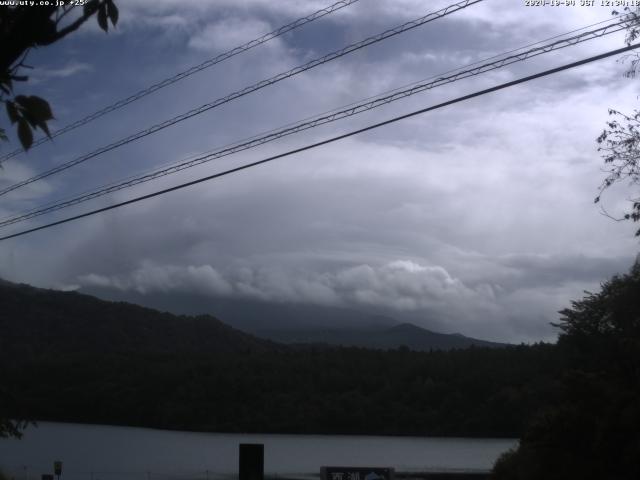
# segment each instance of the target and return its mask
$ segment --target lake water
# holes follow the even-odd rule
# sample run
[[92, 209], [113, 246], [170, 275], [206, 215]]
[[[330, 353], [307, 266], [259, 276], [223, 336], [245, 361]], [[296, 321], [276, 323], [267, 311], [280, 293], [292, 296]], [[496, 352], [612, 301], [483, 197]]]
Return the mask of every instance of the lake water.
[[265, 472], [270, 475], [280, 475], [290, 477], [317, 476], [320, 466], [336, 465], [351, 466], [392, 466], [398, 471], [477, 470], [489, 470], [501, 453], [516, 445], [517, 440], [501, 439], [439, 438], [405, 437], [259, 434], [228, 434], [181, 432], [138, 428], [41, 422], [37, 427], [28, 427], [22, 440], [0, 439], [0, 467], [15, 480], [39, 480], [42, 473], [52, 473], [54, 460], [63, 460], [63, 480], [204, 480], [237, 474], [238, 462], [238, 444], [243, 443], [261, 443], [265, 445]]

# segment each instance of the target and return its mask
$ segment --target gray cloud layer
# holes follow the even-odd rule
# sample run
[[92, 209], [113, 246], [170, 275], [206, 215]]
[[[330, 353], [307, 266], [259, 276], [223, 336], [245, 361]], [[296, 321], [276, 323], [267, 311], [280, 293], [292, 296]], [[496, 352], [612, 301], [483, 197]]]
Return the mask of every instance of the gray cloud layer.
[[[349, 140], [148, 202], [0, 245], [0, 276], [45, 286], [104, 285], [147, 292], [197, 292], [206, 295], [339, 305], [384, 311], [444, 330], [509, 341], [551, 339], [555, 334], [547, 323], [557, 319], [556, 311], [613, 274], [627, 269], [638, 250], [631, 225], [609, 221], [591, 204], [602, 175], [594, 141], [603, 125], [608, 107], [627, 108], [637, 93], [637, 84], [621, 76], [624, 66], [607, 61], [408, 120]], [[608, 17], [607, 9], [531, 9], [503, 0], [481, 4], [253, 95], [119, 150], [61, 176], [17, 192], [0, 205], [5, 215], [197, 153], [531, 42]], [[64, 86], [50, 81], [33, 84], [34, 92], [53, 100], [60, 125], [277, 26], [329, 3], [259, 0], [212, 2], [166, 0], [123, 4], [121, 28], [107, 39], [95, 27], [32, 58], [46, 76], [66, 74]], [[415, 0], [379, 1], [364, 0], [342, 12], [173, 86], [87, 128], [56, 140], [7, 165], [0, 176], [4, 186], [158, 121], [292, 67], [345, 44], [426, 13], [425, 2]], [[621, 45], [620, 35], [429, 92], [364, 115], [297, 136], [136, 189], [135, 194], [142, 194], [301, 145], [529, 73]], [[626, 191], [608, 194], [606, 206], [615, 213], [625, 207]], [[134, 192], [120, 192], [108, 201], [128, 199]], [[428, 5], [432, 11], [449, 4], [443, 1]]]
[[78, 276], [81, 286], [116, 288], [147, 294], [160, 292], [165, 294], [192, 293], [214, 297], [228, 297], [275, 302], [304, 303], [347, 307], [387, 313], [400, 319], [409, 318], [427, 327], [463, 332], [481, 337], [510, 340], [518, 337], [523, 340], [552, 339], [555, 333], [548, 324], [566, 304], [566, 295], [578, 296], [585, 285], [596, 287], [599, 279], [624, 266], [624, 261], [615, 262], [581, 257], [561, 258], [530, 256], [511, 256], [493, 260], [493, 271], [486, 271], [482, 283], [467, 283], [451, 275], [443, 266], [425, 266], [410, 260], [398, 260], [379, 265], [361, 264], [345, 267], [332, 267], [298, 270], [283, 266], [231, 267], [221, 270], [208, 265], [157, 265], [147, 261], [130, 273], [109, 276], [94, 274]]

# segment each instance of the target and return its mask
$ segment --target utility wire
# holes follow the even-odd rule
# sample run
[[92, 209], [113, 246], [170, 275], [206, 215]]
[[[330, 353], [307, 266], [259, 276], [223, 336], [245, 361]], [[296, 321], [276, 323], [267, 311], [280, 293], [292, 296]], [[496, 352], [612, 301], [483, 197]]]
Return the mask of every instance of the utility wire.
[[[529, 48], [578, 32], [583, 31], [598, 25], [626, 20], [634, 15], [630, 14], [619, 18], [609, 18], [566, 32], [559, 34], [489, 57], [432, 76], [364, 98], [300, 120], [266, 131], [236, 141], [198, 154], [193, 154], [179, 161], [166, 162], [157, 167], [163, 168], [187, 162], [200, 156], [209, 155], [221, 149], [240, 144], [297, 124], [306, 121], [356, 105], [360, 103], [403, 90], [421, 83], [486, 62]], [[29, 219], [40, 215], [35, 215], [24, 218], [29, 214], [48, 209], [43, 214], [66, 207], [68, 201], [73, 200], [74, 205], [81, 202], [75, 200], [89, 195], [93, 196], [97, 189], [89, 189], [74, 196], [67, 196], [30, 209], [22, 213], [17, 221]], [[146, 175], [154, 172], [147, 170], [101, 186], [98, 190], [103, 190], [134, 179], [139, 175]], [[5, 220], [13, 220], [16, 216], [8, 216], [0, 219], [0, 227], [5, 224]], [[6, 224], [12, 224], [17, 222], [10, 221]], [[49, 210], [48, 207], [56, 207]], [[63, 206], [57, 205], [65, 203]]]
[[[0, 219], [0, 227], [16, 223], [94, 199], [103, 195], [149, 181], [153, 179], [146, 176], [163, 176], [165, 167], [177, 167], [202, 157], [207, 157], [227, 148], [248, 142], [278, 131], [328, 114], [378, 98], [405, 90], [430, 80], [443, 77], [448, 74], [469, 68], [516, 52], [527, 53], [522, 50], [551, 41], [604, 23], [625, 22], [632, 14], [618, 18], [610, 18], [535, 42], [455, 68], [442, 73], [395, 88], [309, 117], [254, 135], [202, 153], [192, 155], [177, 162], [171, 161], [159, 166], [160, 170], [142, 172], [101, 186], [97, 189], [86, 190], [79, 194], [48, 202], [46, 204], [34, 207], [22, 213]], [[603, 32], [601, 36], [615, 32], [611, 30]], [[210, 158], [197, 164], [204, 163], [214, 158]], [[594, 31], [584, 33], [586, 35], [596, 33]], [[195, 165], [184, 166], [188, 168]]]
[[372, 44], [380, 42], [389, 38], [471, 6], [485, 0], [463, 0], [442, 9], [365, 39], [313, 60], [294, 68], [220, 98], [210, 103], [201, 106], [129, 136], [58, 166], [0, 190], [0, 196], [24, 186], [58, 173], [84, 162], [99, 155], [157, 132], [163, 129], [200, 114], [253, 92], [274, 84], [363, 48]]
[[634, 44], [554, 68], [485, 89], [444, 102], [399, 116], [359, 129], [279, 154], [257, 161], [158, 191], [94, 210], [12, 234], [0, 237], [1, 241], [21, 236], [107, 211], [125, 206], [221, 177], [302, 152], [325, 145], [412, 117], [431, 111], [478, 97], [530, 81], [606, 58], [638, 48], [640, 44]]
[[633, 14], [629, 14], [618, 18], [608, 18], [576, 29], [525, 45], [473, 62], [466, 64], [463, 66], [454, 68], [442, 73], [425, 78], [363, 99], [341, 106], [311, 117], [305, 118], [303, 121], [322, 115], [334, 112], [341, 109], [369, 100], [393, 93], [424, 82], [436, 78], [455, 72], [508, 55], [560, 38], [606, 23], [621, 23], [632, 19]]
[[[503, 58], [499, 61], [483, 65], [476, 69], [466, 70], [445, 78], [444, 74], [462, 70], [467, 67], [462, 67], [426, 79], [421, 82], [435, 78], [439, 80], [426, 84], [412, 83], [409, 88], [402, 87], [364, 100], [347, 105], [346, 107], [356, 106], [342, 110], [336, 109], [309, 118], [314, 120], [305, 123], [301, 122], [287, 125], [280, 129], [271, 130], [264, 136], [257, 135], [228, 145], [218, 151], [212, 150], [178, 163], [172, 162], [169, 167], [139, 176], [131, 176], [123, 180], [102, 186], [97, 190], [86, 191], [75, 197], [71, 197], [34, 208], [22, 214], [0, 220], [0, 227], [6, 226], [94, 199], [104, 195], [143, 183], [235, 153], [252, 148], [285, 136], [360, 113], [438, 86], [509, 65], [538, 55], [570, 46], [622, 30], [623, 19], [616, 24], [587, 32], [509, 57]], [[488, 60], [501, 57], [510, 53], [545, 42], [541, 41], [488, 58]], [[560, 35], [554, 36], [547, 40], [553, 39], [610, 21], [606, 20]], [[466, 66], [478, 65], [481, 61]], [[333, 114], [318, 119], [327, 113]], [[379, 98], [387, 94], [393, 94], [383, 98]], [[373, 102], [363, 103], [374, 98]]]
[[434, 76], [435, 80], [418, 84], [412, 84], [410, 88], [394, 91], [387, 95], [375, 98], [372, 100], [354, 104], [345, 109], [330, 112], [279, 130], [274, 130], [263, 136], [253, 137], [241, 143], [232, 144], [217, 151], [204, 154], [141, 176], [131, 177], [118, 183], [113, 183], [63, 201], [39, 207], [28, 212], [5, 219], [0, 220], [0, 228], [72, 206], [124, 189], [144, 183], [233, 154], [256, 147], [281, 138], [345, 118], [353, 116], [437, 87], [494, 70], [544, 54], [617, 32], [626, 28], [622, 21], [617, 23], [596, 29], [512, 55], [469, 69], [464, 69], [447, 76]]
[[[146, 171], [142, 177], [131, 175], [123, 179], [102, 186], [97, 190], [87, 190], [74, 197], [68, 196], [31, 209], [16, 216], [11, 216], [0, 219], [0, 227], [12, 224], [93, 199], [122, 189], [131, 187], [180, 170], [201, 164], [226, 155], [221, 155], [214, 149], [192, 156], [179, 162], [170, 162], [160, 166], [164, 169], [150, 172]], [[220, 148], [226, 152], [230, 146], [236, 147], [242, 143], [247, 144], [251, 141], [262, 140], [251, 145], [246, 145], [244, 149], [252, 148], [277, 138], [265, 139], [259, 137], [273, 133], [291, 126], [300, 127], [300, 123], [331, 113], [345, 113], [338, 110], [357, 105], [371, 99], [378, 99], [385, 95], [399, 92], [405, 88], [408, 97], [419, 91], [410, 92], [408, 87], [414, 87], [429, 80], [442, 77], [452, 72], [457, 72], [466, 68], [528, 48], [536, 45], [599, 25], [615, 21], [621, 23], [626, 19], [609, 19], [598, 22], [508, 51], [434, 76], [363, 99], [304, 119], [296, 123], [292, 123], [229, 144]], [[576, 43], [615, 32], [621, 29], [609, 27], [588, 32], [562, 41]], [[555, 45], [551, 48], [563, 48], [563, 45]], [[523, 55], [530, 55], [532, 52], [522, 52]], [[389, 101], [398, 101], [399, 97]]]
[[[62, 135], [123, 107], [148, 95], [201, 71], [281, 36], [306, 24], [330, 14], [359, 1], [360, 0], [341, 0], [325, 8], [319, 10], [307, 16], [298, 19], [275, 30], [207, 60], [199, 64], [150, 86], [126, 98], [122, 99], [83, 118], [52, 132], [50, 137], [43, 137], [33, 143], [30, 148], [35, 148], [48, 140]], [[0, 163], [25, 151], [20, 148], [0, 157]]]

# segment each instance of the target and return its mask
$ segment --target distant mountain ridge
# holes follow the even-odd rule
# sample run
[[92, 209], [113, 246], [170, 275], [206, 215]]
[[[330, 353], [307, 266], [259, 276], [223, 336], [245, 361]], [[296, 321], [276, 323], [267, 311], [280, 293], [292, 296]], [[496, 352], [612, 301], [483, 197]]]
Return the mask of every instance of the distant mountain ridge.
[[339, 346], [351, 346], [378, 349], [392, 349], [404, 347], [417, 351], [444, 350], [467, 348], [471, 346], [497, 348], [506, 346], [506, 344], [476, 339], [459, 334], [445, 334], [433, 332], [410, 323], [403, 323], [388, 328], [372, 329], [318, 329], [296, 330], [259, 330], [254, 333], [260, 337], [287, 344], [325, 344]]
[[[286, 348], [284, 344], [341, 346], [388, 350], [404, 347], [417, 351], [463, 349], [471, 346], [486, 347], [502, 347], [506, 345], [453, 334], [437, 333], [409, 323], [395, 324], [393, 319], [345, 309], [316, 307], [302, 305], [284, 306], [271, 304], [247, 303], [226, 301], [224, 305], [229, 314], [235, 305], [239, 307], [232, 316], [236, 322], [232, 327], [211, 315], [176, 315], [129, 303], [103, 300], [81, 293], [41, 289], [22, 284], [0, 281], [0, 350], [4, 353], [66, 351], [118, 352], [181, 353], [231, 353], [247, 351], [263, 351]], [[261, 310], [263, 314], [260, 323], [256, 321]], [[242, 312], [248, 314], [243, 323]], [[246, 332], [238, 328], [245, 325]]]
[[406, 322], [402, 323], [388, 316], [339, 307], [298, 304], [282, 304], [248, 300], [214, 298], [191, 294], [173, 294], [169, 296], [155, 293], [143, 295], [136, 292], [125, 292], [112, 289], [93, 288], [82, 290], [105, 299], [125, 301], [171, 312], [175, 314], [196, 314], [209, 313], [235, 328], [259, 337], [286, 344], [323, 344], [337, 346], [352, 346], [377, 349], [394, 349], [404, 346], [416, 351], [445, 350], [456, 348], [467, 348], [472, 345], [480, 347], [502, 347], [506, 344], [472, 338], [456, 333], [450, 334], [438, 333]]
[[245, 299], [241, 300], [186, 293], [172, 292], [168, 294], [155, 292], [143, 294], [133, 291], [123, 291], [111, 288], [83, 287], [79, 292], [113, 301], [123, 301], [179, 315], [193, 315], [210, 314], [230, 325], [246, 332], [253, 333], [267, 329], [284, 330], [293, 329], [340, 328], [375, 328], [389, 327], [399, 324], [396, 320], [387, 316], [368, 313], [346, 308], [295, 303], [273, 303], [262, 301]]

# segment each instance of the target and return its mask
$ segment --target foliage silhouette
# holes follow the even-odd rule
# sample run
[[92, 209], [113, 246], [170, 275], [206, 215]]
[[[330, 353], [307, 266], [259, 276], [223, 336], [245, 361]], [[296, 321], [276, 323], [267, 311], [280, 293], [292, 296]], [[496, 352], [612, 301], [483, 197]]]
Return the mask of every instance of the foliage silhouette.
[[[636, 186], [640, 184], [640, 112], [636, 109], [631, 114], [626, 114], [615, 109], [608, 109], [610, 120], [606, 122], [605, 130], [597, 137], [598, 149], [605, 163], [605, 170], [607, 174], [600, 187], [599, 194], [595, 197], [594, 202], [599, 203], [605, 190], [622, 181], [627, 181]], [[613, 15], [618, 16], [624, 15], [626, 19], [627, 34], [625, 39], [628, 46], [640, 37], [640, 8], [625, 7], [622, 12], [613, 11]], [[602, 208], [606, 215], [619, 221], [624, 220], [631, 220], [635, 222], [640, 221], [640, 197], [630, 198], [631, 209], [619, 218], [612, 217]], [[625, 57], [631, 59], [630, 66], [624, 75], [630, 78], [635, 78], [640, 67], [640, 56], [636, 53]], [[634, 234], [640, 237], [640, 228]]]
[[[24, 69], [29, 68], [25, 62], [30, 49], [51, 45], [75, 31], [94, 15], [101, 29], [107, 32], [109, 27], [109, 19], [113, 27], [118, 23], [119, 11], [113, 0], [89, 0], [84, 5], [81, 13], [72, 21], [67, 21], [69, 14], [78, 10], [72, 2], [58, 6], [52, 1], [47, 5], [0, 6], [0, 73], [0, 102], [4, 103], [10, 123], [16, 127], [19, 140], [24, 149], [28, 150], [33, 142], [33, 130], [40, 129], [49, 137], [50, 133], [47, 122], [55, 117], [47, 101], [41, 97], [20, 95], [14, 96], [14, 82], [27, 82], [28, 76], [24, 75]], [[8, 139], [5, 129], [0, 128], [0, 141]]]
[[600, 292], [596, 294], [587, 292], [583, 300], [572, 302], [572, 307], [561, 311], [560, 330], [558, 348], [567, 365], [562, 377], [559, 401], [540, 412], [527, 428], [518, 449], [507, 454], [496, 465], [493, 478], [522, 480], [535, 478], [558, 479], [640, 479], [640, 324], [640, 263], [636, 262], [628, 274], [614, 277], [603, 284]]

